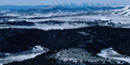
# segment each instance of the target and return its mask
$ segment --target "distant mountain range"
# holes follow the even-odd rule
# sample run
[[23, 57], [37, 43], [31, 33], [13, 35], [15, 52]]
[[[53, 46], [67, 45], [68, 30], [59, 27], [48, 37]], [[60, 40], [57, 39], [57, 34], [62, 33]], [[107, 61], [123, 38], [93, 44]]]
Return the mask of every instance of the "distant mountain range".
[[72, 3], [70, 4], [62, 4], [48, 5], [38, 5], [34, 6], [30, 5], [23, 5], [25, 6], [21, 5], [23, 6], [13, 5], [0, 5], [0, 10], [22, 10], [33, 9], [37, 9], [41, 8], [46, 9], [53, 7], [57, 7], [66, 8], [79, 8], [92, 7], [98, 7], [96, 6], [100, 7], [104, 7], [102, 6], [109, 7], [107, 6], [111, 7], [109, 6], [113, 7], [117, 5], [113, 5], [101, 3], [95, 3], [97, 4], [92, 3], [88, 3], [76, 4]]
[[43, 8], [45, 5], [31, 6], [25, 6], [27, 5], [23, 6], [13, 5], [0, 5], [0, 9], [3, 10], [22, 10], [20, 9], [24, 10], [22, 9], [26, 10], [31, 8], [32, 9], [39, 8]]

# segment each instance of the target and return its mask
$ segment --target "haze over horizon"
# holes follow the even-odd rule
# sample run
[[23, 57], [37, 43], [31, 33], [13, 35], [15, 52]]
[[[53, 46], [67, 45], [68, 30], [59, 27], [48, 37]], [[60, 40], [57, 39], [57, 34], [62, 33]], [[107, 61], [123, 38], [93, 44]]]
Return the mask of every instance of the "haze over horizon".
[[59, 4], [57, 3], [62, 4], [68, 4], [73, 3], [77, 4], [86, 3], [104, 3], [111, 4], [124, 5], [130, 5], [130, 0], [63, 0], [65, 1], [61, 0], [63, 1], [59, 0], [36, 0], [38, 1], [34, 0], [0, 0], [0, 5], [50, 5]]

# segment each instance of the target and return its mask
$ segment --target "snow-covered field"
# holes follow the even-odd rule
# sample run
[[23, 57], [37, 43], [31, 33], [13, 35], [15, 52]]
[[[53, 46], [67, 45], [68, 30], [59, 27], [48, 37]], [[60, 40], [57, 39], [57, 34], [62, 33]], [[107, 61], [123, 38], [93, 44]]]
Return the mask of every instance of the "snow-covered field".
[[[25, 14], [17, 13], [5, 13], [4, 11], [4, 15], [1, 15], [2, 18], [2, 16], [6, 17], [4, 19], [0, 19], [0, 23], [3, 22], [17, 22], [21, 21], [32, 22], [36, 25], [30, 26], [24, 26], [14, 25], [10, 25], [0, 24], [0, 29], [7, 28], [24, 28], [31, 29], [33, 28], [45, 30], [58, 29], [72, 29], [74, 28], [87, 27], [92, 25], [85, 24], [81, 22], [96, 22], [95, 25], [97, 22], [104, 21], [102, 22], [107, 21], [106, 24], [101, 24], [101, 26], [110, 26], [107, 24], [112, 23], [118, 26], [119, 27], [125, 28], [129, 28], [130, 27], [129, 23], [130, 25], [130, 17], [129, 19], [130, 11], [130, 6], [128, 6], [122, 9], [115, 10], [99, 11], [93, 12], [89, 14], [88, 13], [90, 12], [79, 12], [71, 13], [73, 12], [68, 12], [62, 13], [64, 12], [52, 13], [44, 13], [46, 14], [41, 13], [29, 14], [23, 13]], [[56, 21], [63, 22], [65, 23], [61, 25], [59, 24], [54, 25], [46, 24], [42, 24], [40, 23], [39, 25], [39, 22], [44, 22], [47, 21], [52, 21], [50, 22]], [[78, 24], [73, 23], [69, 24], [71, 22], [80, 22], [83, 24], [76, 23]], [[8, 18], [8, 17], [12, 17], [13, 18]]]

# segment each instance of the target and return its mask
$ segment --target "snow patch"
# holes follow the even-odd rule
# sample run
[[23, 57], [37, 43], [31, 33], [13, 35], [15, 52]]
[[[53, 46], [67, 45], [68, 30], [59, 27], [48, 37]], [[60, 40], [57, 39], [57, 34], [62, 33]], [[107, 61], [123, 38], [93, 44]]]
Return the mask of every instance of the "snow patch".
[[69, 62], [67, 61], [76, 63], [78, 62], [82, 62], [81, 63], [86, 61], [90, 62], [94, 62], [105, 61], [103, 60], [105, 59], [94, 56], [92, 56], [92, 54], [87, 52], [86, 50], [79, 48], [69, 48], [71, 49], [66, 49], [68, 50], [64, 49], [60, 51], [55, 54], [54, 54], [49, 57], [54, 58], [60, 60], [64, 62]]
[[82, 35], [90, 35], [90, 33], [82, 32], [76, 32]]
[[102, 52], [97, 54], [97, 55], [104, 58], [112, 59], [122, 61], [126, 61], [124, 62], [130, 63], [130, 56], [120, 54], [115, 51], [111, 48], [107, 48], [109, 49], [105, 49], [101, 51]]
[[30, 59], [34, 58], [39, 55], [40, 55], [49, 51], [49, 49], [39, 46], [36, 46], [31, 49], [33, 50], [29, 50], [24, 52], [12, 54], [13, 53], [0, 53], [0, 55], [4, 55], [4, 57], [1, 57], [0, 60], [0, 65], [7, 64], [13, 62], [19, 62]]
[[111, 11], [111, 12], [116, 15], [119, 15], [129, 17], [130, 15], [130, 6], [127, 6], [122, 9], [114, 10]]

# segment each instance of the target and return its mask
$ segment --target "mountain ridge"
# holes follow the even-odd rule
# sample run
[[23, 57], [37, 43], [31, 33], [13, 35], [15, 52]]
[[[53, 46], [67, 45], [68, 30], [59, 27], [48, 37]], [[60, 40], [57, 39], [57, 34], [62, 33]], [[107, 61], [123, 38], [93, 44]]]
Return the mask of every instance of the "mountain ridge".
[[[30, 9], [35, 9], [47, 7], [53, 6], [54, 7], [58, 7], [71, 8], [79, 8], [92, 7], [105, 7], [103, 6], [108, 7], [117, 7], [118, 5], [114, 5], [113, 3], [113, 5], [102, 3], [86, 3], [76, 4], [72, 3], [68, 4], [58, 4], [60, 3], [53, 5], [0, 5], [0, 9], [5, 10], [16, 10], [25, 9], [23, 10]], [[119, 7], [120, 7], [121, 6], [119, 6]]]

